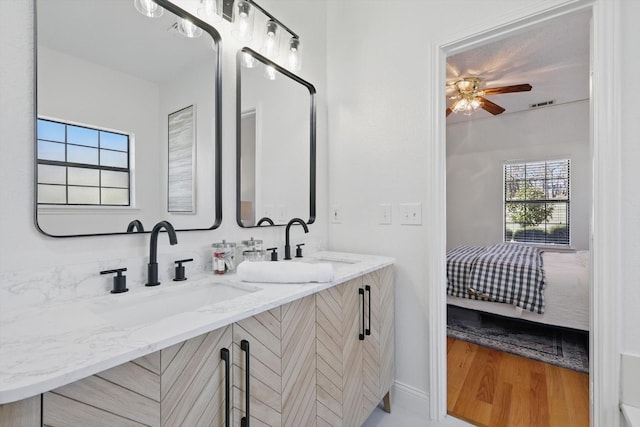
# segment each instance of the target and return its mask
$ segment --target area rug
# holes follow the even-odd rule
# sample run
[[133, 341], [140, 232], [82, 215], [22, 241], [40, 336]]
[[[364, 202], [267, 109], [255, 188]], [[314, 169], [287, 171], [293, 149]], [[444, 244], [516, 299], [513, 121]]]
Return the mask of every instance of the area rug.
[[453, 338], [525, 357], [585, 373], [589, 373], [589, 352], [588, 333], [545, 325], [478, 312], [453, 306], [448, 306], [447, 315], [447, 335]]

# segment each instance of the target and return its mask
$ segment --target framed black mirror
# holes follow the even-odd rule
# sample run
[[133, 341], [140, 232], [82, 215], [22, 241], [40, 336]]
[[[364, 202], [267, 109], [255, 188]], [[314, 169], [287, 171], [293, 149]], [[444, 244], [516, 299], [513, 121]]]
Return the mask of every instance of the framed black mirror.
[[305, 219], [308, 224], [314, 223], [316, 212], [316, 144], [315, 87], [309, 83], [249, 48], [244, 47], [237, 53], [237, 116], [237, 223], [242, 227], [251, 227], [263, 225], [285, 225], [293, 217]]
[[221, 194], [221, 58], [220, 36], [214, 28], [166, 0], [36, 0], [36, 68], [35, 215], [37, 228], [45, 234], [56, 237], [87, 236], [149, 231], [161, 220], [169, 220], [177, 230], [204, 230], [218, 227], [222, 217]]

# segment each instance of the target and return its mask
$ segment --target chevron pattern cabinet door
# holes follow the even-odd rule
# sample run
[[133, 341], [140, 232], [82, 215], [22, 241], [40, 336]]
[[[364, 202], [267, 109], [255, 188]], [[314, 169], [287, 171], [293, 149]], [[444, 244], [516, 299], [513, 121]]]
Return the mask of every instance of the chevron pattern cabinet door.
[[344, 339], [343, 324], [343, 293], [345, 289], [345, 285], [330, 287], [316, 294], [316, 332], [317, 340], [316, 344], [317, 400], [317, 427], [343, 427], [343, 377], [344, 373], [343, 358]]
[[362, 278], [357, 278], [342, 284], [343, 290], [343, 334], [344, 338], [343, 345], [343, 423], [344, 427], [360, 426], [364, 420], [362, 416], [363, 400], [363, 346], [359, 336], [362, 329], [362, 298], [358, 291], [362, 286]]
[[378, 284], [379, 294], [379, 308], [378, 319], [380, 354], [379, 362], [380, 364], [380, 387], [379, 396], [383, 397], [390, 392], [392, 386], [395, 378], [395, 317], [395, 283], [393, 266], [388, 266], [372, 273], [376, 278]]
[[282, 426], [287, 427], [307, 427], [316, 425], [316, 314], [315, 310], [316, 296], [312, 295], [281, 306], [282, 362]]
[[160, 426], [160, 351], [54, 390], [43, 394], [43, 426], [59, 427], [96, 426], [125, 427]]
[[164, 349], [160, 351], [161, 371], [161, 426], [166, 427], [178, 426], [209, 427], [221, 427], [225, 425], [225, 364], [221, 357], [221, 348], [231, 349], [232, 337], [231, 326], [227, 326]]
[[381, 399], [380, 390], [380, 285], [376, 271], [363, 276], [363, 286], [365, 286], [365, 296], [366, 318], [365, 325], [368, 333], [362, 342], [363, 366], [363, 420], [365, 420], [377, 406]]
[[245, 416], [246, 401], [245, 394], [246, 365], [245, 360], [245, 353], [240, 346], [241, 340], [247, 340], [250, 345], [250, 367], [249, 371], [250, 387], [250, 426], [255, 427], [277, 427], [282, 425], [282, 385], [281, 306], [277, 308], [261, 313], [233, 324], [233, 402], [234, 426], [240, 426], [240, 419]]
[[7, 427], [39, 427], [42, 425], [41, 414], [41, 399], [39, 394], [37, 396], [11, 403], [0, 405], [0, 426]]

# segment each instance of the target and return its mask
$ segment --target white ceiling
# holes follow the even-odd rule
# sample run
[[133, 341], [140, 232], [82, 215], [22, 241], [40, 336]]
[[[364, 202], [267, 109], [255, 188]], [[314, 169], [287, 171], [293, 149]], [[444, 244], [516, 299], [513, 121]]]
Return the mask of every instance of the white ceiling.
[[[529, 105], [553, 100], [555, 105], [589, 98], [590, 50], [590, 10], [583, 12], [575, 13], [552, 20], [521, 33], [447, 58], [447, 83], [451, 83], [463, 77], [478, 77], [482, 79], [481, 88], [488, 88], [527, 83], [532, 85], [532, 91], [488, 96], [488, 99], [506, 109], [502, 115], [529, 109]], [[490, 113], [480, 109], [469, 116], [459, 113], [452, 113], [447, 119], [447, 123], [493, 117]], [[453, 102], [447, 97], [446, 106]], [[447, 96], [454, 94], [448, 89]]]
[[182, 36], [171, 27], [177, 22], [177, 16], [166, 10], [160, 18], [147, 18], [136, 11], [133, 0], [39, 0], [37, 4], [37, 32], [39, 44], [153, 82], [161, 82], [169, 80], [180, 73], [184, 67], [201, 63], [205, 57], [213, 57], [215, 53], [212, 39], [205, 31], [200, 38], [190, 39]]

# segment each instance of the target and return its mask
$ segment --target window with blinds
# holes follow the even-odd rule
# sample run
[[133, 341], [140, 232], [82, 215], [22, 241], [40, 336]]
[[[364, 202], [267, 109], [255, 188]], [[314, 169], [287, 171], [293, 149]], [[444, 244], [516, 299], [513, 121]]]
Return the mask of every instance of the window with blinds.
[[44, 119], [37, 119], [37, 165], [38, 205], [91, 205], [130, 206], [130, 198], [129, 135]]
[[540, 244], [570, 245], [570, 163], [569, 159], [559, 160], [504, 164], [504, 217], [505, 229], [504, 240], [508, 242], [522, 242]]

